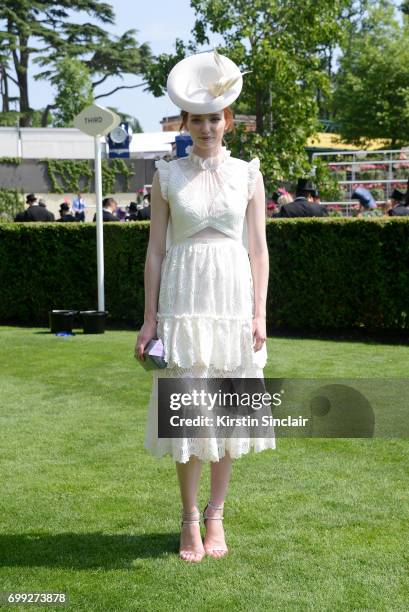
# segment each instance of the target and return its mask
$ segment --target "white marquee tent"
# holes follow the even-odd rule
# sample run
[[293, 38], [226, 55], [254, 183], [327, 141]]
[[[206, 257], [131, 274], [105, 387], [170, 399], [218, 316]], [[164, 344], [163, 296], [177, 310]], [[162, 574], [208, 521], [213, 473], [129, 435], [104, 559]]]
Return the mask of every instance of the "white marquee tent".
[[[75, 128], [32, 128], [0, 127], [0, 157], [20, 157], [24, 159], [40, 159], [44, 158], [61, 159], [94, 159], [94, 139]], [[163, 156], [172, 153], [172, 147], [179, 132], [175, 131], [163, 132], [137, 133], [133, 135], [130, 146], [130, 157], [135, 158], [150, 159]], [[107, 157], [108, 153], [105, 137], [101, 138], [103, 156]]]

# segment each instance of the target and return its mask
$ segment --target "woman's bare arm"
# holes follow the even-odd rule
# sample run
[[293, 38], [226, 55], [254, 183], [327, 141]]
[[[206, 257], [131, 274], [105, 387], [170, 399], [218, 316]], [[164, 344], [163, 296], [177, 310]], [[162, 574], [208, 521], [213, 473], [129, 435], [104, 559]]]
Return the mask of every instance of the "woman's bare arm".
[[254, 345], [255, 351], [260, 350], [266, 338], [266, 306], [269, 272], [269, 262], [266, 233], [265, 192], [263, 179], [261, 173], [259, 173], [256, 183], [254, 195], [248, 204], [246, 215], [248, 231], [248, 244], [254, 291], [254, 314], [253, 323]]
[[151, 193], [151, 209], [150, 232], [144, 271], [145, 303], [144, 318], [144, 323], [138, 335], [135, 350], [136, 357], [142, 358], [144, 348], [148, 341], [156, 335], [158, 302], [161, 276], [161, 265], [166, 252], [166, 235], [169, 213], [169, 206], [167, 201], [163, 198], [161, 193], [158, 172], [156, 172], [153, 179]]

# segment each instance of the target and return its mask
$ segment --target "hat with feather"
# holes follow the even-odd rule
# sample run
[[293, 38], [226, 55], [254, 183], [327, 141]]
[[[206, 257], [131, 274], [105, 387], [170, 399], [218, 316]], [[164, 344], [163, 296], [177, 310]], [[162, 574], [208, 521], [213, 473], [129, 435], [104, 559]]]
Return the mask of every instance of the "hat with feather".
[[238, 67], [233, 61], [215, 51], [196, 54], [185, 58], [176, 64], [169, 74], [167, 82], [167, 91], [172, 102], [182, 110], [195, 114], [207, 114], [220, 111], [234, 102], [240, 94], [243, 84], [243, 75], [249, 71], [241, 73]]

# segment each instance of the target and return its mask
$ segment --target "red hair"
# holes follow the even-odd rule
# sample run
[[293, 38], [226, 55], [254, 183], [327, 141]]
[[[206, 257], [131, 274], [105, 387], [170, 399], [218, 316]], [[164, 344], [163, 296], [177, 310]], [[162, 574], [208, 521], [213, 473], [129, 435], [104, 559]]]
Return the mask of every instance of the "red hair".
[[[226, 132], [234, 132], [235, 130], [233, 113], [230, 107], [227, 107], [223, 109], [224, 118], [226, 122]], [[187, 128], [187, 122], [189, 114], [187, 111], [181, 110], [181, 119], [182, 121], [179, 130], [182, 130], [183, 128]]]

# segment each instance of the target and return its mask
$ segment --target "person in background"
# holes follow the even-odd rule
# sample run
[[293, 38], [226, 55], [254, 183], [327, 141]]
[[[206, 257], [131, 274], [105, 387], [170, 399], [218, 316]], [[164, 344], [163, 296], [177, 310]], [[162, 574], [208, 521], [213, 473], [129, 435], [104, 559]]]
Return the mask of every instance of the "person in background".
[[276, 206], [277, 208], [279, 196], [280, 197], [282, 195], [278, 190], [273, 192], [270, 199]]
[[377, 208], [377, 205], [370, 191], [363, 187], [359, 187], [352, 193], [351, 200], [359, 200], [359, 210], [357, 216], [373, 216]]
[[279, 218], [280, 216], [280, 211], [282, 207], [283, 206], [292, 202], [293, 198], [291, 194], [287, 192], [286, 192], [279, 196], [277, 205], [276, 209], [271, 216], [273, 218]]
[[126, 220], [127, 213], [126, 212], [123, 208], [118, 206], [116, 210], [116, 215], [117, 217], [120, 222], [125, 222]]
[[51, 222], [55, 221], [54, 215], [43, 206], [39, 206], [37, 197], [33, 194], [29, 194], [26, 198], [26, 202], [28, 205], [28, 209], [24, 213], [23, 218], [19, 219], [20, 221], [31, 222]]
[[405, 196], [405, 194], [399, 190], [398, 189], [394, 189], [389, 200], [387, 210], [385, 210], [385, 214], [389, 214], [387, 215], [394, 216], [391, 212], [394, 209], [404, 204]]
[[408, 178], [407, 189], [407, 190], [399, 205], [395, 207], [388, 211], [389, 216], [409, 216], [409, 180]]
[[279, 210], [278, 201], [279, 197], [282, 195], [281, 190], [278, 190], [273, 192], [271, 196], [268, 198], [267, 203], [266, 211], [268, 217], [272, 217]]
[[138, 210], [137, 203], [135, 202], [131, 202], [128, 207], [128, 215], [126, 219], [126, 221], [137, 221], [138, 219]]
[[312, 192], [312, 196], [314, 204], [316, 204], [320, 205], [321, 203], [321, 199], [320, 194], [318, 190], [319, 189], [315, 189], [313, 193]]
[[77, 197], [73, 199], [72, 205], [72, 209], [74, 213], [76, 221], [85, 221], [85, 211], [86, 205], [81, 193], [77, 192]]
[[267, 201], [266, 208], [266, 215], [269, 219], [270, 218], [275, 214], [277, 209], [276, 205], [272, 200], [270, 197]]
[[76, 222], [75, 218], [71, 213], [69, 204], [65, 202], [64, 202], [60, 204], [59, 214], [60, 212], [60, 219], [56, 220], [59, 222]]
[[151, 192], [151, 191], [148, 187], [143, 197], [143, 201], [141, 202], [145, 205], [143, 206], [150, 206]]
[[328, 211], [322, 206], [313, 202], [313, 195], [316, 191], [316, 187], [310, 179], [300, 178], [297, 183], [296, 194], [296, 198], [291, 202], [283, 205], [278, 213], [278, 217], [282, 218], [291, 217], [321, 217], [328, 216]]
[[285, 193], [279, 197], [278, 202], [279, 207], [291, 203], [293, 200], [293, 198], [291, 194], [289, 193]]
[[[43, 208], [46, 209], [46, 203], [44, 199], [40, 198], [38, 200], [38, 205]], [[50, 214], [52, 214], [53, 218], [52, 220], [55, 220], [55, 217], [53, 213], [50, 212]]]
[[142, 221], [143, 220], [150, 220], [151, 216], [150, 197], [150, 193], [147, 193], [144, 198], [143, 203], [143, 207], [138, 210], [138, 220]]
[[144, 198], [144, 190], [145, 189], [141, 188], [137, 190], [136, 197], [136, 202], [138, 209], [142, 206]]
[[[103, 218], [103, 222], [109, 222], [113, 221], [115, 222], [119, 222], [119, 220], [115, 214], [117, 207], [117, 203], [112, 197], [108, 197], [103, 199], [102, 206]], [[93, 222], [97, 221], [96, 220], [96, 212], [93, 218]]]

